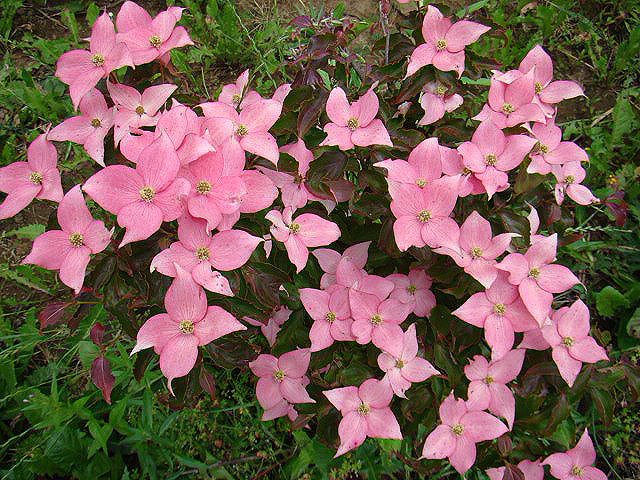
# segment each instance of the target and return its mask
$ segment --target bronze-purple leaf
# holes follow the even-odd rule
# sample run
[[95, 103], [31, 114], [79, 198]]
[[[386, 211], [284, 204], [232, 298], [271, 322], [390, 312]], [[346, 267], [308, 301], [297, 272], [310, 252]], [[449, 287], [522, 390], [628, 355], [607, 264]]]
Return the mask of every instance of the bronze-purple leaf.
[[92, 328], [90, 332], [90, 336], [92, 343], [98, 347], [102, 347], [103, 342], [105, 333], [105, 327], [100, 324], [95, 324]]
[[37, 317], [39, 326], [41, 332], [49, 326], [58, 324], [62, 322], [65, 318], [65, 310], [66, 304], [61, 302], [56, 302], [45, 306], [43, 310], [39, 313]]
[[111, 393], [115, 379], [115, 378], [112, 374], [111, 368], [103, 353], [94, 360], [94, 361], [91, 367], [91, 378], [94, 385], [102, 391], [103, 397], [107, 404], [111, 405]]
[[213, 403], [216, 403], [216, 396], [215, 379], [213, 375], [206, 370], [204, 366], [201, 366], [199, 376], [199, 381], [200, 385], [205, 392], [209, 395]]

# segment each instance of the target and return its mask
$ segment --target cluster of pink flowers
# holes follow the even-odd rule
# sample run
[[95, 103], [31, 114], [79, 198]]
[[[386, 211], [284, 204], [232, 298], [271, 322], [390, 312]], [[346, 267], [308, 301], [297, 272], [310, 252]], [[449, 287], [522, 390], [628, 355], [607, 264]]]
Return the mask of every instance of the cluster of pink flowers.
[[[80, 113], [38, 137], [28, 149], [27, 160], [0, 169], [0, 190], [9, 193], [0, 206], [0, 219], [15, 215], [35, 198], [57, 201], [59, 227], [38, 237], [24, 262], [59, 271], [60, 280], [79, 294], [91, 255], [150, 238], [167, 222], [177, 221], [177, 239], [151, 260], [151, 270], [174, 279], [164, 298], [165, 313], [152, 316], [140, 328], [132, 354], [153, 346], [172, 394], [172, 379], [187, 375], [196, 364], [199, 347], [246, 327], [221, 307], [208, 305], [206, 290], [231, 297], [235, 294], [223, 273], [242, 267], [262, 242], [267, 255], [282, 244], [297, 274], [309, 264], [309, 249], [323, 272], [319, 288], [299, 288], [299, 298], [312, 323], [308, 333], [310, 346], [279, 355], [261, 354], [248, 365], [257, 378], [256, 393], [265, 420], [298, 416], [294, 405], [317, 402], [306, 391], [311, 354], [343, 341], [376, 347], [381, 379], [369, 378], [359, 385], [327, 389], [322, 393], [340, 413], [338, 456], [360, 446], [367, 437], [401, 439], [403, 434], [390, 406], [394, 396], [405, 398], [410, 387], [440, 373], [418, 353], [422, 350], [413, 317], [429, 317], [436, 303], [427, 271], [414, 264], [406, 274], [397, 272], [384, 277], [366, 272], [370, 241], [349, 246], [341, 253], [328, 247], [343, 236], [337, 224], [314, 213], [297, 213], [310, 202], [321, 202], [328, 212], [352, 198], [354, 187], [346, 178], [331, 183], [332, 199], [314, 195], [305, 184], [314, 156], [302, 138], [280, 148], [270, 130], [279, 118], [291, 85], [281, 85], [270, 99], [249, 90], [249, 70], [221, 91], [217, 101], [201, 103], [202, 116], [174, 99], [170, 108], [165, 107], [177, 87], [169, 84], [151, 86], [143, 91], [115, 82], [114, 70], [155, 61], [167, 66], [171, 49], [192, 43], [185, 29], [176, 26], [183, 10], [174, 6], [154, 17], [129, 0], [122, 5], [114, 24], [106, 12], [95, 21], [88, 50], [76, 50], [60, 56], [56, 76], [69, 86], [70, 98]], [[464, 370], [469, 383], [466, 400], [449, 395], [439, 407], [441, 423], [427, 436], [421, 458], [446, 459], [462, 475], [475, 463], [477, 443], [494, 439], [513, 429], [515, 418], [515, 398], [509, 386], [522, 369], [527, 349], [552, 349], [552, 356], [567, 384], [572, 386], [583, 364], [608, 359], [605, 351], [589, 335], [589, 311], [582, 301], [553, 310], [554, 294], [563, 293], [581, 282], [570, 270], [556, 263], [557, 235], [538, 235], [539, 218], [532, 207], [530, 245], [519, 253], [512, 244], [515, 233], [494, 234], [489, 220], [473, 210], [460, 226], [452, 216], [458, 197], [487, 194], [488, 199], [509, 187], [509, 173], [530, 158], [527, 172], [556, 176], [555, 197], [559, 205], [566, 195], [583, 206], [598, 200], [580, 183], [586, 174], [579, 164], [588, 160], [585, 151], [571, 142], [561, 142], [562, 132], [554, 123], [556, 102], [583, 94], [574, 82], [553, 81], [551, 58], [537, 45], [514, 71], [493, 73], [488, 102], [475, 118], [481, 121], [470, 140], [450, 149], [434, 137], [422, 141], [404, 159], [388, 159], [374, 164], [386, 171], [395, 242], [400, 251], [429, 246], [434, 253], [447, 256], [483, 287], [452, 313], [463, 321], [482, 329], [492, 357], [475, 356]], [[378, 116], [379, 102], [374, 85], [351, 104], [340, 86], [331, 90], [326, 105], [323, 148], [394, 147], [390, 135]], [[424, 44], [418, 46], [409, 59], [407, 78], [428, 64], [441, 71], [464, 72], [465, 49], [490, 28], [467, 20], [454, 23], [430, 5], [423, 23]], [[101, 168], [82, 185], [74, 185], [64, 196], [53, 141], [80, 143]], [[573, 450], [546, 458], [552, 474], [562, 480], [584, 476], [602, 479], [587, 431]], [[436, 82], [425, 86], [420, 101], [426, 113], [418, 124], [429, 125], [462, 104], [462, 98]], [[266, 324], [247, 317], [242, 320], [261, 329], [271, 348], [278, 343], [278, 333], [292, 312], [279, 306]], [[261, 217], [271, 223], [269, 241], [234, 227], [242, 214], [264, 212]], [[111, 241], [112, 233], [89, 213], [83, 191], [125, 230], [119, 245]], [[123, 163], [104, 157], [104, 139], [111, 129]], [[519, 466], [527, 480], [542, 479], [542, 463], [524, 461]], [[277, 171], [281, 153], [298, 162], [294, 172]], [[265, 159], [256, 168], [247, 168], [247, 155]], [[521, 127], [521, 134], [504, 134], [507, 127]], [[514, 350], [515, 333], [524, 333], [521, 344]], [[501, 469], [488, 470], [490, 478], [501, 478]], [[269, 209], [280, 196], [282, 208]]]

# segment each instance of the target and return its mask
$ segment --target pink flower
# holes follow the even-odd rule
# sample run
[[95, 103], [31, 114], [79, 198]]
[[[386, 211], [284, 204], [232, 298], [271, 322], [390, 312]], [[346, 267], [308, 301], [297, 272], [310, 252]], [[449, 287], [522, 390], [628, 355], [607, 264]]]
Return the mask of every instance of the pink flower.
[[367, 261], [368, 255], [368, 249], [371, 243], [370, 241], [353, 245], [349, 247], [341, 254], [333, 250], [323, 248], [315, 249], [312, 253], [318, 261], [321, 269], [325, 272], [321, 278], [320, 283], [321, 288], [325, 289], [337, 282], [336, 275], [339, 263], [343, 260], [349, 260], [356, 269], [363, 269]]
[[520, 349], [510, 351], [499, 360], [490, 363], [482, 356], [476, 355], [470, 363], [464, 369], [465, 375], [470, 381], [468, 392], [468, 406], [473, 405], [474, 409], [481, 410], [487, 409], [493, 414], [506, 419], [509, 429], [512, 429], [515, 416], [515, 399], [512, 392], [506, 385], [517, 377], [522, 367], [526, 350]]
[[349, 295], [349, 304], [354, 321], [351, 328], [352, 332], [359, 344], [366, 344], [371, 342], [379, 349], [390, 352], [396, 352], [395, 347], [403, 344], [403, 332], [400, 325], [408, 316], [412, 308], [411, 304], [404, 304], [394, 299], [389, 299], [381, 301], [375, 295], [354, 290], [350, 290]]
[[447, 86], [434, 82], [430, 82], [425, 85], [425, 89], [421, 94], [419, 102], [421, 106], [425, 111], [425, 115], [418, 121], [418, 125], [429, 125], [434, 123], [443, 117], [446, 112], [451, 112], [455, 110], [463, 104], [463, 97], [458, 94], [453, 94], [447, 95]]
[[367, 437], [378, 438], [402, 439], [402, 434], [398, 423], [389, 406], [393, 396], [393, 392], [387, 383], [372, 379], [367, 379], [359, 387], [351, 386], [329, 390], [322, 392], [341, 413], [343, 417], [338, 427], [338, 432], [340, 439], [340, 445], [334, 458], [339, 456], [361, 445]]
[[502, 131], [491, 122], [485, 121], [478, 126], [472, 137], [471, 142], [465, 142], [457, 148], [462, 155], [465, 166], [474, 173], [475, 177], [481, 181], [490, 199], [496, 191], [509, 185], [507, 172], [518, 166], [536, 143], [535, 139], [522, 135], [513, 135], [505, 136]]
[[513, 285], [517, 285], [520, 296], [529, 311], [541, 326], [549, 313], [554, 293], [562, 293], [580, 282], [569, 269], [561, 265], [554, 264], [557, 246], [557, 233], [531, 244], [526, 254], [513, 253], [506, 256], [495, 268], [509, 272], [509, 282]]
[[286, 207], [282, 213], [276, 210], [271, 211], [264, 217], [273, 224], [270, 230], [274, 239], [284, 243], [289, 259], [296, 267], [297, 274], [305, 267], [308, 257], [308, 248], [327, 245], [335, 241], [340, 237], [341, 233], [337, 225], [314, 214], [305, 213], [292, 220], [292, 207]]
[[553, 454], [546, 458], [541, 464], [551, 466], [550, 474], [561, 480], [574, 480], [578, 479], [593, 480], [607, 480], [606, 475], [600, 470], [593, 467], [596, 459], [596, 453], [586, 428], [578, 443], [574, 448], [562, 453]]
[[406, 398], [405, 391], [410, 388], [411, 384], [423, 381], [430, 377], [440, 373], [426, 360], [417, 356], [418, 350], [418, 345], [415, 328], [415, 324], [411, 324], [403, 336], [403, 340], [401, 344], [395, 344], [390, 352], [385, 351], [379, 355], [377, 361], [379, 366], [386, 374], [382, 381], [388, 381], [394, 393], [400, 397]]
[[0, 191], [8, 194], [0, 205], [0, 220], [12, 217], [29, 205], [34, 198], [49, 200], [59, 202], [63, 197], [60, 175], [57, 169], [57, 153], [54, 145], [46, 140], [46, 134], [41, 134], [30, 145], [27, 150], [27, 162], [15, 162], [7, 166], [0, 168]]
[[309, 336], [311, 343], [310, 352], [316, 352], [329, 347], [336, 341], [350, 341], [354, 340], [351, 330], [352, 321], [347, 288], [338, 285], [334, 285], [325, 290], [320, 290], [308, 288], [299, 289], [300, 299], [305, 309], [314, 322], [309, 332]]
[[422, 33], [425, 43], [420, 45], [415, 49], [410, 58], [405, 78], [412, 75], [422, 67], [431, 64], [437, 69], [443, 71], [456, 71], [459, 78], [464, 71], [465, 59], [464, 48], [478, 40], [481, 35], [487, 32], [490, 28], [474, 22], [466, 21], [460, 21], [452, 24], [451, 20], [443, 16], [436, 7], [429, 5], [422, 27]]
[[60, 141], [69, 141], [82, 145], [91, 158], [104, 167], [104, 139], [108, 132], [114, 124], [114, 117], [113, 108], [107, 108], [107, 103], [102, 93], [93, 87], [81, 98], [78, 109], [82, 114], [66, 120], [52, 129], [47, 136], [47, 140]]
[[[544, 476], [544, 469], [539, 461], [522, 460], [517, 466], [524, 476], [524, 480], [543, 480]], [[505, 471], [505, 467], [499, 467], [497, 468], [492, 468], [485, 471], [491, 480], [503, 480]]]
[[249, 80], [249, 69], [247, 69], [239, 76], [234, 84], [229, 84], [223, 86], [219, 95], [218, 101], [236, 108], [240, 106]]
[[357, 267], [349, 258], [343, 256], [338, 265], [336, 271], [336, 283], [349, 289], [349, 291], [357, 291], [373, 295], [380, 301], [386, 299], [394, 288], [394, 284], [392, 281], [376, 275], [368, 275], [365, 270]]
[[436, 306], [436, 300], [434, 294], [429, 290], [432, 284], [432, 280], [422, 269], [412, 269], [408, 275], [396, 274], [391, 274], [385, 278], [393, 282], [395, 286], [389, 297], [398, 300], [403, 303], [409, 304], [413, 306], [412, 312], [421, 317], [429, 317], [432, 309]]
[[194, 218], [188, 215], [183, 215], [179, 220], [178, 235], [179, 241], [172, 243], [170, 247], [157, 254], [150, 263], [151, 271], [158, 270], [161, 274], [173, 277], [177, 275], [175, 268], [176, 264], [191, 274], [195, 282], [209, 291], [216, 292], [224, 295], [233, 296], [228, 280], [215, 270], [229, 271], [236, 269], [244, 265], [262, 239], [239, 230], [227, 230], [210, 236], [204, 220]]
[[342, 150], [348, 150], [358, 146], [363, 147], [373, 145], [380, 145], [393, 146], [387, 131], [380, 119], [375, 118], [378, 112], [379, 106], [378, 98], [374, 92], [372, 87], [361, 97], [350, 106], [343, 88], [337, 87], [330, 92], [326, 107], [327, 115], [331, 121], [324, 126], [324, 130], [327, 136], [320, 145], [338, 146]]
[[300, 403], [316, 403], [306, 392], [305, 386], [309, 383], [305, 374], [308, 368], [310, 359], [310, 351], [306, 349], [299, 349], [283, 354], [279, 358], [266, 354], [261, 354], [253, 361], [249, 363], [249, 367], [255, 375], [259, 377], [256, 387], [257, 400], [266, 412], [278, 405], [284, 400], [291, 404]]
[[498, 271], [495, 267], [495, 259], [503, 253], [509, 245], [512, 237], [520, 235], [512, 233], [505, 233], [492, 237], [491, 227], [488, 221], [482, 217], [474, 210], [467, 218], [460, 228], [459, 249], [455, 250], [445, 247], [434, 250], [438, 253], [449, 255], [467, 273], [477, 280], [486, 288], [490, 287], [498, 275]]
[[579, 373], [583, 362], [590, 363], [608, 359], [605, 351], [589, 334], [590, 329], [588, 308], [581, 300], [577, 300], [569, 307], [563, 307], [552, 314], [552, 324], [544, 326], [541, 330], [544, 338], [552, 348], [552, 356], [559, 370], [562, 377], [567, 383], [571, 387]]
[[92, 254], [96, 254], [104, 250], [109, 245], [110, 235], [102, 221], [94, 220], [87, 208], [79, 185], [75, 185], [61, 200], [56, 213], [61, 230], [54, 230], [46, 232], [36, 238], [31, 252], [21, 263], [26, 264], [33, 264], [49, 270], [59, 270], [60, 280], [78, 294], [82, 288], [86, 268]]
[[134, 241], [143, 240], [147, 238], [159, 229], [163, 221], [173, 221], [183, 213], [180, 197], [187, 194], [189, 190], [188, 180], [176, 178], [179, 166], [179, 160], [169, 137], [163, 132], [161, 136], [141, 152], [135, 169], [121, 165], [108, 166], [95, 174], [84, 183], [83, 190], [103, 208], [109, 212], [117, 215], [118, 224], [127, 230], [119, 247]]
[[171, 383], [173, 379], [187, 375], [195, 364], [198, 354], [198, 346], [203, 346], [229, 333], [247, 329], [229, 313], [217, 306], [207, 306], [207, 299], [203, 289], [195, 283], [188, 272], [176, 265], [177, 276], [167, 291], [164, 301], [166, 312], [149, 318], [138, 331], [136, 344], [130, 355], [150, 347], [154, 347], [154, 351], [160, 355], [160, 369], [168, 381], [168, 389], [173, 394]]
[[[268, 409], [265, 409], [261, 418], [261, 421], [267, 421], [287, 415], [288, 418], [293, 422], [298, 416], [298, 415], [293, 405], [284, 399], [274, 406]], [[309, 383], [308, 379], [304, 378], [302, 383], [305, 387]]]
[[425, 139], [413, 149], [410, 153], [407, 160], [386, 160], [373, 165], [384, 168], [388, 171], [388, 177], [389, 191], [392, 197], [395, 197], [396, 189], [401, 187], [401, 184], [408, 184], [416, 186], [422, 189], [426, 188], [435, 180], [440, 178], [442, 174], [442, 165], [441, 161], [442, 153], [442, 149], [439, 145], [436, 137]]
[[599, 199], [593, 195], [591, 191], [585, 186], [580, 184], [584, 179], [586, 175], [585, 170], [581, 167], [579, 162], [570, 162], [563, 165], [553, 165], [551, 170], [557, 181], [554, 191], [556, 201], [558, 205], [562, 204], [565, 194], [577, 203], [581, 205], [588, 205], [594, 203], [598, 203]]
[[416, 186], [404, 184], [395, 190], [391, 205], [391, 209], [396, 219], [393, 227], [396, 244], [402, 252], [412, 246], [421, 247], [427, 245], [433, 248], [445, 245], [455, 247], [459, 233], [458, 225], [450, 216], [457, 200], [460, 175], [450, 177], [443, 177], [433, 181], [428, 189], [421, 189]]
[[176, 23], [180, 20], [183, 8], [173, 7], [160, 13], [154, 19], [142, 8], [131, 1], [126, 1], [121, 8], [116, 18], [118, 33], [117, 37], [119, 41], [124, 41], [128, 47], [135, 65], [140, 65], [159, 59], [165, 65], [169, 63], [170, 58], [169, 53], [172, 49], [193, 44], [186, 30], [182, 27], [175, 27]]
[[138, 128], [144, 126], [155, 126], [159, 120], [158, 111], [177, 88], [177, 85], [165, 84], [152, 86], [148, 88], [141, 94], [134, 88], [121, 84], [113, 84], [107, 80], [107, 86], [112, 99], [114, 101], [116, 110], [115, 117], [114, 140], [116, 147], [122, 138], [130, 133], [130, 128]]
[[537, 234], [540, 225], [540, 221], [539, 216], [536, 209], [530, 205], [531, 210], [527, 218], [529, 222], [530, 228], [530, 245], [540, 240], [545, 238], [545, 236]]
[[281, 327], [289, 318], [292, 312], [292, 311], [285, 307], [281, 306], [272, 314], [267, 323], [260, 326], [261, 330], [267, 341], [270, 347], [273, 347], [276, 341], [277, 335]]
[[489, 413], [472, 408], [461, 399], [455, 399], [452, 392], [441, 404], [439, 411], [442, 424], [429, 434], [423, 447], [422, 458], [437, 459], [448, 457], [451, 464], [458, 473], [463, 474], [474, 464], [476, 456], [476, 443], [497, 438], [508, 431], [506, 426], [499, 420]]
[[538, 142], [530, 156], [531, 162], [527, 169], [527, 173], [538, 173], [544, 175], [550, 173], [553, 165], [560, 165], [569, 162], [588, 162], [589, 158], [584, 150], [572, 142], [562, 142], [562, 133], [559, 127], [556, 126], [553, 118], [547, 119], [547, 124], [536, 123], [532, 129], [532, 133]]
[[517, 287], [510, 284], [505, 273], [501, 272], [491, 286], [484, 292], [474, 294], [460, 307], [452, 313], [462, 320], [470, 324], [484, 329], [485, 338], [491, 349], [492, 359], [495, 361], [501, 359], [513, 346], [515, 337], [514, 332], [521, 332], [535, 329], [538, 325], [525, 306], [519, 296]]
[[93, 27], [90, 39], [90, 51], [82, 50], [74, 50], [64, 53], [58, 60], [55, 75], [61, 82], [69, 85], [69, 92], [75, 110], [82, 97], [97, 84], [101, 78], [106, 78], [111, 72], [124, 66], [134, 66], [129, 50], [124, 43], [116, 41], [116, 35], [114, 26], [108, 14], [104, 12], [96, 21]]

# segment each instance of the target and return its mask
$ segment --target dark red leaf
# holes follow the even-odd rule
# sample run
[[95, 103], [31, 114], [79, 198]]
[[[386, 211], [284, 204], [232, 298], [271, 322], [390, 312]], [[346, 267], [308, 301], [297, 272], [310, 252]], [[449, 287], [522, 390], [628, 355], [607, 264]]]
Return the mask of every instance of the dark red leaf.
[[208, 393], [211, 399], [214, 404], [216, 403], [216, 396], [215, 379], [213, 375], [208, 372], [203, 365], [200, 369], [199, 380], [200, 385], [205, 392]]
[[104, 338], [105, 332], [105, 328], [101, 324], [97, 324], [92, 327], [90, 333], [90, 337], [92, 342], [98, 347], [102, 347], [102, 343]]
[[309, 16], [303, 15], [302, 16], [298, 16], [291, 20], [290, 24], [293, 26], [301, 28], [307, 28], [312, 26], [313, 24]]
[[498, 448], [502, 456], [508, 456], [512, 450], [512, 441], [508, 432], [498, 438]]
[[112, 374], [111, 368], [103, 353], [94, 360], [91, 369], [91, 378], [94, 385], [102, 391], [103, 397], [107, 404], [111, 405], [111, 399], [110, 397], [115, 378]]
[[317, 123], [319, 117], [324, 110], [328, 94], [325, 92], [317, 93], [314, 98], [303, 107], [298, 115], [297, 124], [298, 137], [303, 138], [312, 126]]
[[524, 474], [516, 465], [506, 464], [503, 476], [503, 480], [525, 480]]
[[40, 330], [41, 332], [49, 326], [58, 324], [62, 322], [65, 318], [65, 307], [67, 306], [65, 303], [58, 302], [52, 303], [44, 307], [44, 309], [37, 315]]
[[614, 217], [616, 226], [621, 227], [625, 225], [627, 216], [627, 205], [624, 199], [624, 192], [618, 191], [608, 197], [605, 201], [605, 205], [609, 213]]

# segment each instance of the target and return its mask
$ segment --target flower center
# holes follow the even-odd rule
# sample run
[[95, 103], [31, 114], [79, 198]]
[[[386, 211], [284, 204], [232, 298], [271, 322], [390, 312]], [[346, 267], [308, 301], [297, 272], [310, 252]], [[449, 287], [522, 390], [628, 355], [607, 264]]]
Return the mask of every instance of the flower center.
[[204, 181], [200, 181], [196, 186], [196, 192], [201, 195], [206, 195], [210, 193], [211, 191], [211, 186], [208, 182]]
[[531, 268], [528, 274], [528, 277], [536, 281], [539, 276], [539, 272], [540, 273], [538, 268]]
[[501, 109], [502, 113], [506, 114], [507, 115], [513, 113], [515, 109], [514, 109], [513, 105], [509, 104], [510, 103], [505, 103], [502, 107]]
[[570, 337], [563, 337], [562, 340], [562, 344], [566, 347], [568, 348], [572, 346], [573, 344], [573, 339]]
[[402, 369], [404, 367], [404, 363], [401, 359], [397, 359], [395, 363], [395, 368]]
[[359, 124], [357, 119], [353, 118], [352, 118], [348, 120], [347, 119], [346, 125], [351, 131], [355, 131], [358, 128]]
[[439, 97], [444, 97], [447, 91], [447, 89], [445, 86], [439, 85], [435, 88], [434, 94]]
[[575, 182], [575, 178], [572, 176], [567, 176], [565, 179], [565, 183], [566, 185], [570, 185], [574, 183]]
[[41, 174], [37, 172], [34, 172], [29, 175], [29, 182], [34, 185], [42, 185], [42, 174]]
[[415, 295], [416, 291], [417, 291], [417, 287], [414, 285], [408, 285], [410, 286], [406, 287], [406, 290], [409, 295]]
[[463, 177], [464, 176], [467, 176], [471, 174], [472, 173], [471, 170], [466, 167], [465, 167], [462, 172]]
[[501, 317], [505, 315], [506, 309], [504, 304], [495, 304], [493, 308], [493, 310], [494, 314]]
[[193, 334], [194, 330], [194, 325], [193, 321], [187, 320], [185, 320], [180, 322], [179, 327], [179, 332], [184, 335]]
[[140, 105], [135, 109], [135, 113], [140, 116], [141, 116], [146, 113], [145, 112], [144, 107]]
[[417, 219], [419, 223], [425, 224], [431, 220], [431, 215], [427, 210], [423, 210], [417, 215]]
[[300, 229], [300, 225], [296, 223], [292, 223], [289, 227], [289, 232], [294, 235], [299, 233]]
[[379, 314], [378, 316], [377, 314], [370, 318], [370, 323], [371, 321], [372, 326], [376, 327], [382, 324], [382, 319]]
[[69, 243], [70, 243], [72, 247], [80, 247], [84, 245], [83, 237], [80, 233], [75, 233], [70, 235], [69, 239]]
[[480, 247], [473, 247], [471, 250], [471, 255], [472, 259], [476, 259], [481, 258], [483, 253]]
[[440, 52], [445, 50], [447, 46], [447, 44], [445, 40], [438, 40], [436, 43], [436, 51]]
[[464, 431], [464, 426], [460, 424], [458, 424], [453, 426], [452, 425], [451, 430], [452, 434], [459, 437], [463, 435]]
[[492, 154], [490, 154], [485, 156], [485, 164], [488, 166], [492, 166], [492, 167], [496, 165], [497, 159], [496, 155]]
[[156, 35], [154, 35], [149, 38], [149, 42], [150, 46], [154, 48], [158, 48], [161, 44], [162, 43], [161, 38]]
[[416, 181], [416, 185], [420, 188], [424, 188], [426, 184], [426, 182], [424, 180], [420, 179]]
[[208, 248], [206, 247], [201, 247], [196, 250], [195, 255], [199, 262], [207, 261], [210, 257], [210, 253]]
[[140, 197], [141, 201], [148, 203], [151, 203], [153, 200], [155, 195], [155, 191], [150, 187], [143, 187], [139, 192]]
[[363, 403], [361, 403], [357, 410], [356, 410], [359, 415], [364, 416], [368, 415], [370, 410], [368, 405], [366, 405]]
[[235, 135], [242, 138], [248, 134], [248, 129], [243, 125], [239, 125], [236, 130], [235, 133]]
[[91, 126], [95, 128], [97, 128], [101, 127], [101, 121], [97, 118], [95, 118], [91, 120]]
[[546, 155], [547, 154], [549, 150], [548, 146], [541, 144], [539, 144], [537, 149], [539, 154], [544, 155]]
[[540, 94], [542, 92], [543, 88], [541, 84], [542, 83], [536, 82], [534, 86], [535, 92], [535, 94]]
[[576, 466], [574, 466], [571, 471], [570, 474], [575, 477], [581, 478], [582, 476], [582, 469]]
[[232, 102], [234, 106], [236, 106], [240, 104], [241, 100], [241, 95], [237, 94], [236, 94], [232, 96]]
[[484, 378], [483, 381], [487, 386], [491, 385], [494, 381], [492, 377], [488, 376]]
[[331, 312], [327, 312], [325, 316], [325, 320], [330, 324], [332, 324], [335, 322], [336, 318], [336, 317], [335, 313]]
[[96, 67], [100, 67], [104, 65], [104, 58], [102, 55], [96, 54], [94, 55], [93, 55], [91, 60], [92, 64]]
[[275, 371], [273, 375], [273, 379], [275, 383], [282, 383], [284, 379], [285, 375], [282, 371]]

